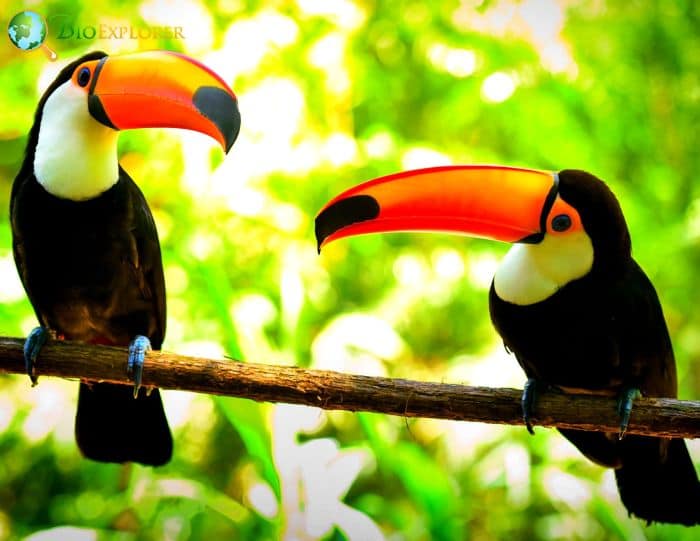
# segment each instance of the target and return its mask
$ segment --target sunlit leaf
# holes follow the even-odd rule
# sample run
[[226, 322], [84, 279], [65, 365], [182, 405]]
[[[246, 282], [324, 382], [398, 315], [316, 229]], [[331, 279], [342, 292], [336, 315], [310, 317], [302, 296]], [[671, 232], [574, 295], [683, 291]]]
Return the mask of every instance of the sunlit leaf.
[[280, 490], [278, 477], [274, 466], [271, 449], [270, 435], [266, 428], [266, 421], [262, 410], [264, 406], [256, 402], [249, 400], [224, 397], [220, 397], [216, 400], [229, 422], [234, 426], [245, 444], [248, 454], [258, 460], [261, 466], [263, 476], [273, 488], [278, 496]]

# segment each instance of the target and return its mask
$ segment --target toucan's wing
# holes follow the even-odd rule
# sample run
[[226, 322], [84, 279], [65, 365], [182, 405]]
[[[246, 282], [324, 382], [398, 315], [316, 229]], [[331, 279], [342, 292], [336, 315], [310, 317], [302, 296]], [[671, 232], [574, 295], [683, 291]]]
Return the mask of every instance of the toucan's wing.
[[30, 287], [30, 281], [27, 274], [27, 264], [26, 251], [21, 230], [17, 221], [17, 207], [18, 199], [27, 186], [28, 182], [37, 182], [33, 174], [29, 169], [23, 166], [13, 183], [10, 202], [10, 223], [12, 231], [12, 244], [13, 254], [17, 270], [21, 281], [29, 298], [36, 315], [38, 321], [44, 327], [48, 327], [48, 323], [37, 308], [37, 303], [34, 302], [32, 289]]
[[614, 327], [618, 345], [624, 385], [638, 387], [645, 396], [658, 397], [677, 397], [677, 376], [672, 345], [660, 302], [654, 286], [638, 264], [634, 260], [625, 278], [614, 290]]
[[152, 311], [149, 329], [149, 338], [154, 349], [160, 349], [164, 338], [166, 325], [166, 295], [160, 246], [154, 218], [142, 192], [125, 171], [120, 167], [121, 180], [125, 183], [131, 202], [132, 216], [131, 214], [132, 253], [131, 260], [133, 273], [144, 298], [152, 302]]

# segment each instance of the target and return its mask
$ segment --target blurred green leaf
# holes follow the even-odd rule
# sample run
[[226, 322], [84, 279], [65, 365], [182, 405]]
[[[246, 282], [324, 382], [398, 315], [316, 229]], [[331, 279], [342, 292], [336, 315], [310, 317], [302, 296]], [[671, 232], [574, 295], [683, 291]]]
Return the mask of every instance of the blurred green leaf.
[[265, 428], [266, 422], [263, 412], [264, 406], [251, 400], [222, 397], [217, 397], [217, 403], [228, 420], [235, 428], [244, 442], [248, 455], [256, 459], [260, 464], [263, 476], [273, 489], [276, 495], [280, 498], [280, 483], [274, 464], [270, 436]]
[[380, 459], [380, 466], [388, 470], [399, 479], [413, 500], [420, 505], [429, 518], [431, 538], [445, 540], [462, 538], [464, 533], [458, 519], [455, 504], [457, 497], [457, 491], [449, 475], [421, 448], [412, 442], [400, 441], [393, 444], [387, 443], [381, 433], [381, 425], [387, 422], [385, 418], [376, 414], [359, 413], [358, 418], [372, 448]]

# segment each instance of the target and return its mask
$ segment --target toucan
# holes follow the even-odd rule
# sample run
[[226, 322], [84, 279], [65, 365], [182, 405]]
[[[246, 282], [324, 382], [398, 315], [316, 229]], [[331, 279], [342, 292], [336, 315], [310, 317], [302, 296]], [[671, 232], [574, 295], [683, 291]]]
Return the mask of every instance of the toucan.
[[531, 432], [530, 418], [538, 392], [549, 389], [567, 393], [592, 393], [616, 396], [620, 418], [620, 433], [560, 430], [589, 460], [614, 470], [621, 499], [629, 513], [647, 521], [691, 525], [700, 524], [700, 483], [683, 439], [624, 435], [634, 398], [639, 394], [650, 397], [677, 397], [677, 375], [671, 342], [658, 296], [650, 280], [631, 255], [631, 239], [620, 205], [608, 185], [593, 175], [580, 170], [545, 171], [503, 166], [457, 165], [401, 172], [362, 183], [333, 198], [319, 213], [314, 224], [319, 250], [334, 239], [375, 232], [420, 231], [448, 232], [513, 243], [497, 269], [489, 291], [490, 317], [507, 350], [513, 352], [528, 379], [522, 399], [524, 421]]
[[40, 99], [29, 135], [24, 160], [12, 186], [10, 209], [14, 259], [22, 282], [40, 324], [27, 338], [24, 349], [26, 370], [35, 385], [37, 357], [48, 337], [98, 344], [129, 346], [124, 368], [133, 379], [135, 387], [99, 382], [80, 382], [75, 428], [78, 447], [86, 458], [104, 462], [135, 462], [155, 466], [166, 464], [172, 456], [172, 438], [158, 390], [140, 388], [145, 352], [162, 347], [166, 324], [166, 295], [159, 241], [153, 217], [142, 192], [118, 162], [117, 141], [120, 130], [149, 127], [173, 127], [195, 130], [214, 138], [227, 153], [239, 133], [240, 117], [235, 94], [219, 76], [194, 59], [169, 51], [150, 51], [112, 56], [97, 51], [87, 54], [65, 66]]

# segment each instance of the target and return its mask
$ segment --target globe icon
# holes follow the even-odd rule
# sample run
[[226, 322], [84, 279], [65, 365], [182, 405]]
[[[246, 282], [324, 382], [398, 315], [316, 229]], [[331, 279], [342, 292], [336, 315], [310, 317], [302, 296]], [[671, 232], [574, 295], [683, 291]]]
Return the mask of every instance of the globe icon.
[[8, 34], [11, 41], [18, 49], [25, 51], [30, 51], [36, 49], [42, 45], [46, 38], [47, 32], [47, 25], [41, 16], [35, 12], [27, 10], [16, 14], [10, 21], [8, 27]]

